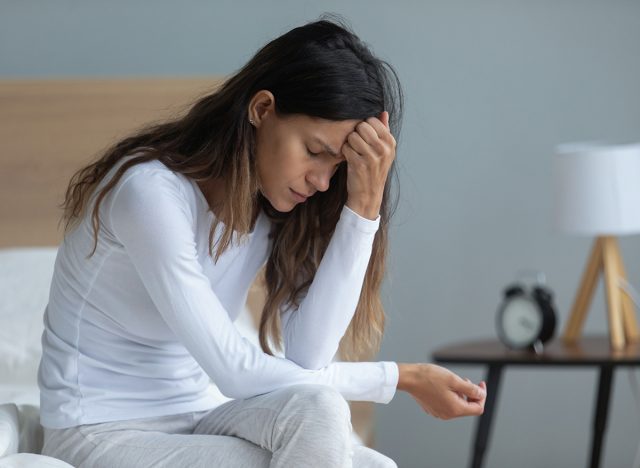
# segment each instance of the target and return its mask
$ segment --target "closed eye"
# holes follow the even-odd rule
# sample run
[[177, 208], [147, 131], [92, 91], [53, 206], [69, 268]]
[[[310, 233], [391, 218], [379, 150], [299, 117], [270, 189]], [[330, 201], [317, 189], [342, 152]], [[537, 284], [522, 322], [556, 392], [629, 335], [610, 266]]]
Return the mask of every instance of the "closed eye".
[[307, 151], [309, 155], [314, 157], [319, 155], [322, 153], [315, 153], [311, 151], [307, 148]]

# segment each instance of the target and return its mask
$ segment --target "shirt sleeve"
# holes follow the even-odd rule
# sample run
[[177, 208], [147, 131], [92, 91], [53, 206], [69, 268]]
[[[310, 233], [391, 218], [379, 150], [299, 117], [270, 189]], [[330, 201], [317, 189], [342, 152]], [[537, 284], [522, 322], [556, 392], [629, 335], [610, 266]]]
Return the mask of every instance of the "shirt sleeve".
[[366, 272], [370, 259], [374, 238], [380, 222], [380, 216], [373, 220], [362, 217], [345, 205], [328, 246], [305, 296], [296, 310], [289, 305], [282, 313], [283, 335], [285, 357], [307, 369], [319, 369], [330, 363], [338, 350], [339, 344], [352, 319], [358, 304]]
[[218, 386], [222, 393], [231, 398], [246, 398], [295, 384], [314, 383], [332, 386], [347, 399], [388, 403], [394, 396], [398, 380], [398, 368], [396, 362], [333, 363], [317, 370], [304, 369], [290, 360], [268, 355], [239, 334], [212, 288], [199, 262], [195, 237], [195, 220], [177, 175], [169, 171], [154, 169], [125, 174], [114, 189], [107, 211], [108, 227], [125, 249], [161, 317], [202, 368]]

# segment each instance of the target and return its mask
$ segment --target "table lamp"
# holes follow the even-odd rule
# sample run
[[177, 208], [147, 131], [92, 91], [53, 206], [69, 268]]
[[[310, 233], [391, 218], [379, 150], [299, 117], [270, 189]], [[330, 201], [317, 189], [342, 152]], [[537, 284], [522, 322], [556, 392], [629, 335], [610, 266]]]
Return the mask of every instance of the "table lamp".
[[640, 233], [640, 144], [610, 146], [598, 143], [578, 143], [557, 146], [554, 161], [555, 218], [557, 227], [568, 233], [596, 237], [582, 277], [562, 340], [568, 344], [574, 344], [579, 339], [599, 276], [602, 272], [606, 291], [610, 345], [613, 350], [623, 349], [626, 345], [640, 340], [633, 302], [627, 288], [625, 269], [616, 236]]

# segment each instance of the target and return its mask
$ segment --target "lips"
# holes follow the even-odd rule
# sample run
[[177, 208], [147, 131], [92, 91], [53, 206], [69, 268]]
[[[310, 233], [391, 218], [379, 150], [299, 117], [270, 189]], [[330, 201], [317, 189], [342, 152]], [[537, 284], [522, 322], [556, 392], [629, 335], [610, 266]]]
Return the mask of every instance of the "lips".
[[292, 189], [290, 189], [296, 198], [301, 201], [306, 201], [307, 198], [309, 198], [309, 195], [304, 195], [297, 192]]

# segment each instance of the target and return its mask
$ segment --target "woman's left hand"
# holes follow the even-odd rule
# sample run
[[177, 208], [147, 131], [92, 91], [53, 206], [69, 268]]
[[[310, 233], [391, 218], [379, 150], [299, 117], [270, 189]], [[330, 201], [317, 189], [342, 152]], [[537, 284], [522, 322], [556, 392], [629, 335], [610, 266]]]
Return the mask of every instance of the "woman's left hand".
[[385, 111], [380, 114], [380, 119], [371, 117], [358, 124], [353, 132], [349, 134], [341, 150], [347, 161], [348, 170], [347, 183], [348, 198], [346, 203], [348, 207], [365, 218], [374, 219], [378, 216], [381, 205], [388, 172], [395, 158], [396, 141], [389, 129], [389, 113]]

